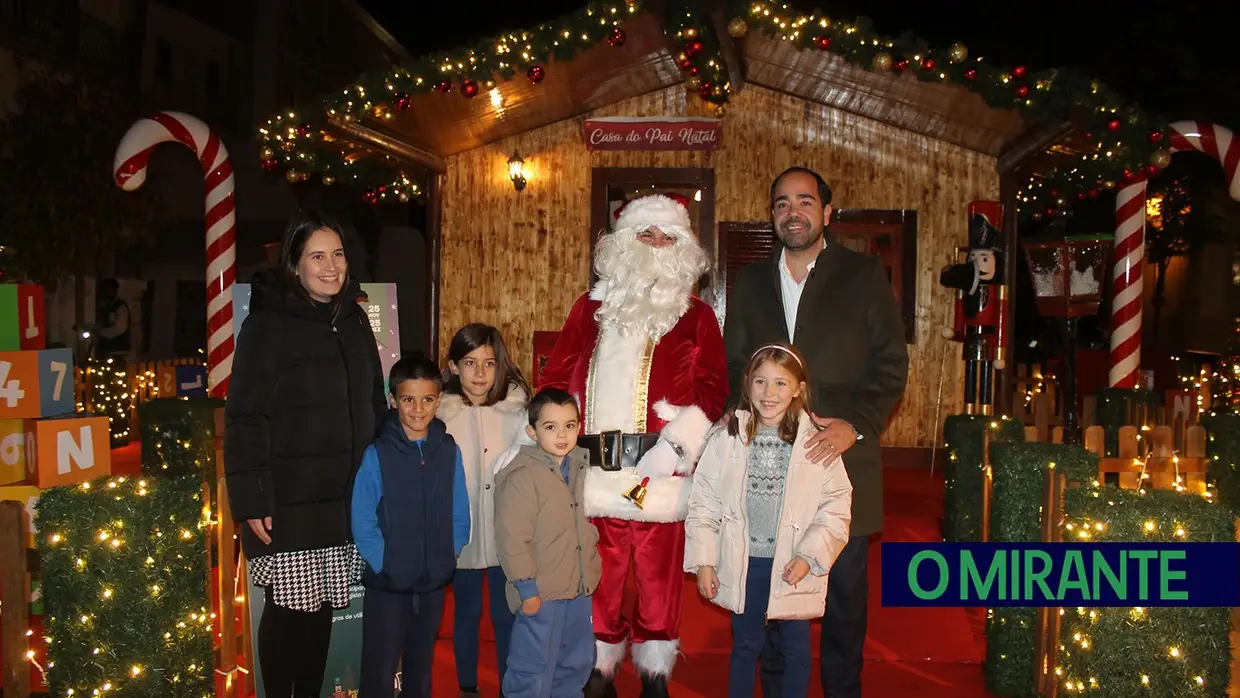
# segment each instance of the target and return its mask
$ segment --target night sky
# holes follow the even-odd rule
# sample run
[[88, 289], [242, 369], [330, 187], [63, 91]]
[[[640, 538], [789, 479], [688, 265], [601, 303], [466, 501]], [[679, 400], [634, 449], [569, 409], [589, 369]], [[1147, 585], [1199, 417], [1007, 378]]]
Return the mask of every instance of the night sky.
[[[933, 46], [946, 46], [956, 41], [965, 42], [973, 56], [982, 55], [991, 63], [1028, 66], [1032, 70], [1070, 66], [1102, 81], [1169, 121], [1187, 118], [1209, 119], [1240, 130], [1240, 40], [1240, 4], [1224, 0], [1028, 0], [1014, 3], [991, 0], [946, 0], [939, 2], [840, 0], [818, 3], [795, 0], [787, 4], [806, 13], [820, 6], [833, 18], [871, 17], [878, 31], [895, 36], [907, 32], [923, 37]], [[456, 47], [468, 41], [536, 24], [584, 6], [584, 0], [541, 0], [535, 3], [471, 2], [471, 11], [447, 22], [439, 20], [420, 3], [407, 0], [364, 0], [360, 2], [415, 56]]]

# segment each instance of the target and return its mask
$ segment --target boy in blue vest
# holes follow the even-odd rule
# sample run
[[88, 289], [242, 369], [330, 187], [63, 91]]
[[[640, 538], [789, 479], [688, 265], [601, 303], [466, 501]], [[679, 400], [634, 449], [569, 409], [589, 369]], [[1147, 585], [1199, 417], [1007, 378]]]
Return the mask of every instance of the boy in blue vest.
[[577, 447], [579, 411], [574, 398], [565, 391], [553, 388], [540, 391], [529, 403], [527, 433], [537, 446], [521, 446], [514, 458], [495, 475], [496, 538], [500, 563], [509, 582], [506, 594], [510, 609], [516, 614], [502, 691], [507, 698], [580, 698], [595, 662], [591, 597], [601, 578], [601, 560], [597, 552], [598, 532], [585, 515], [584, 486], [589, 459], [586, 449]]
[[393, 365], [389, 377], [390, 403], [394, 409], [373, 444], [367, 448], [354, 484], [351, 517], [356, 546], [365, 560], [360, 698], [392, 698], [395, 693], [395, 674], [403, 657], [401, 698], [430, 698], [434, 645], [443, 614], [445, 591], [455, 572], [456, 559], [470, 537], [470, 512], [461, 452], [436, 415], [443, 380], [436, 366], [426, 359], [406, 358]]

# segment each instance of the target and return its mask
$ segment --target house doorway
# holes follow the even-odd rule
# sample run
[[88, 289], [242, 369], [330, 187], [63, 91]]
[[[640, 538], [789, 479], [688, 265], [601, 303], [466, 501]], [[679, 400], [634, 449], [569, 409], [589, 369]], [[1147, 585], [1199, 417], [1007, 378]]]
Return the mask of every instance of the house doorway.
[[648, 194], [675, 193], [683, 196], [690, 201], [689, 213], [693, 228], [711, 262], [711, 268], [699, 281], [696, 291], [698, 296], [718, 310], [723, 300], [722, 290], [717, 290], [715, 269], [717, 265], [715, 226], [715, 174], [712, 168], [594, 168], [592, 172], [591, 225], [588, 240], [590, 255], [590, 288], [598, 280], [594, 268], [594, 245], [600, 235], [611, 231], [615, 212], [627, 201]]

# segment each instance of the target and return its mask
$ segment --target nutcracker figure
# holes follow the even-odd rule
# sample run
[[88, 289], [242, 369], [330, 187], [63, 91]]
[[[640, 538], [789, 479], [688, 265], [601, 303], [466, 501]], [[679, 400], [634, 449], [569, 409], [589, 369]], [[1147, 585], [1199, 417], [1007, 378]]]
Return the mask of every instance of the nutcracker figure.
[[969, 227], [968, 263], [947, 266], [941, 272], [940, 285], [958, 290], [955, 306], [954, 339], [964, 342], [966, 414], [993, 414], [994, 396], [994, 371], [1003, 369], [1009, 347], [1009, 339], [1004, 332], [1004, 321], [1009, 311], [1005, 281], [1002, 277], [1002, 241], [999, 227], [1003, 209], [999, 202], [975, 201], [968, 205]]

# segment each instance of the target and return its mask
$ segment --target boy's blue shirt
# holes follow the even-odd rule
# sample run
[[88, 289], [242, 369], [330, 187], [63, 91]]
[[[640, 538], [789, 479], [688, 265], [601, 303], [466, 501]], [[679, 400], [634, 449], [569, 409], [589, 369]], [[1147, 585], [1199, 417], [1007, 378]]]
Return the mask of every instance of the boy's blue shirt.
[[[513, 580], [512, 583], [517, 591], [522, 601], [538, 596], [538, 592], [536, 579], [529, 579]], [[569, 474], [570, 456], [565, 456], [561, 462], [561, 474], [566, 484], [569, 482]]]
[[[383, 495], [382, 479], [377, 448], [372, 444], [365, 449], [361, 465], [354, 484], [351, 513], [351, 524], [355, 543], [362, 557], [376, 573], [382, 572], [385, 549], [385, 542], [379, 526], [377, 507]], [[461, 451], [459, 447], [455, 447], [456, 472], [454, 478], [452, 525], [455, 554], [459, 557], [461, 551], [469, 541], [471, 528], [469, 499]], [[415, 440], [419, 449], [423, 448], [426, 439]]]

